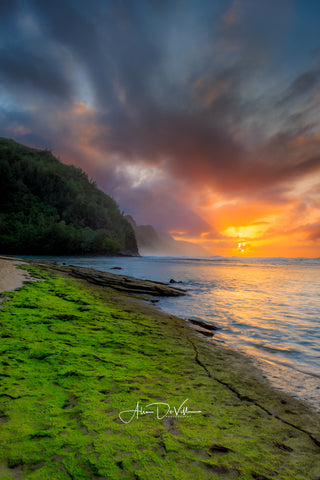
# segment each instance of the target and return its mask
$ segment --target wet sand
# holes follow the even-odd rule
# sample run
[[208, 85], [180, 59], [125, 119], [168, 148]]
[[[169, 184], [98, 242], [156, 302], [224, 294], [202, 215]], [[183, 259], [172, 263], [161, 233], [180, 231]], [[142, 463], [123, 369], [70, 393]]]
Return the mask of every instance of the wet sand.
[[19, 259], [0, 257], [0, 293], [7, 291], [11, 291], [21, 287], [27, 281], [33, 280], [29, 273], [18, 268], [16, 266], [26, 264]]

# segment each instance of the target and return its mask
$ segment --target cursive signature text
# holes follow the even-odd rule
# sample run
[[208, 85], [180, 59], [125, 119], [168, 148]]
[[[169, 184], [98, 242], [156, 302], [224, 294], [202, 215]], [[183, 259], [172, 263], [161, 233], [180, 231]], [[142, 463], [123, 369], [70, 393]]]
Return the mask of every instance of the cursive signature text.
[[195, 411], [189, 410], [186, 403], [189, 399], [185, 399], [178, 408], [174, 407], [172, 408], [168, 403], [162, 402], [157, 402], [148, 404], [144, 408], [140, 407], [139, 403], [138, 401], [134, 409], [127, 410], [119, 412], [119, 417], [122, 422], [127, 424], [131, 422], [134, 418], [138, 418], [145, 415], [156, 415], [156, 418], [160, 420], [166, 417], [174, 416], [177, 417], [184, 417], [190, 414], [202, 413], [199, 411]]

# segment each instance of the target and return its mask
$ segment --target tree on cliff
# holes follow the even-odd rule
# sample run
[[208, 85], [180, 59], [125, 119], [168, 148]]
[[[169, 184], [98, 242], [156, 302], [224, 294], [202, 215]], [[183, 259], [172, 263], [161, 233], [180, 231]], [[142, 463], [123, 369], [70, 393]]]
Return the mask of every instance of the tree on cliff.
[[0, 253], [19, 254], [113, 254], [121, 253], [138, 254], [137, 244], [132, 227], [120, 212], [116, 202], [110, 197], [97, 188], [95, 182], [88, 180], [87, 174], [78, 168], [61, 163], [50, 151], [33, 149], [4, 138], [0, 138]]

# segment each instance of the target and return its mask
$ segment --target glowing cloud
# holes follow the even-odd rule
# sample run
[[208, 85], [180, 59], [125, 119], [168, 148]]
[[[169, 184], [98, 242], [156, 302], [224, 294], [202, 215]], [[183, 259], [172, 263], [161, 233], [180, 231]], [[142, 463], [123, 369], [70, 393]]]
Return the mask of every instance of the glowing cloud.
[[320, 5], [314, 2], [307, 7], [301, 2], [251, 2], [224, 2], [217, 0], [206, 2], [167, 0], [160, 2], [95, 2], [89, 7], [85, 0], [45, 2], [35, 0], [21, 4], [6, 1], [1, 7], [0, 134], [36, 147], [50, 148], [65, 162], [80, 166], [140, 224], [149, 223], [166, 232], [173, 231], [176, 238], [195, 241], [209, 249], [212, 254], [229, 255], [259, 255], [320, 256], [320, 92], [320, 70], [316, 54]]

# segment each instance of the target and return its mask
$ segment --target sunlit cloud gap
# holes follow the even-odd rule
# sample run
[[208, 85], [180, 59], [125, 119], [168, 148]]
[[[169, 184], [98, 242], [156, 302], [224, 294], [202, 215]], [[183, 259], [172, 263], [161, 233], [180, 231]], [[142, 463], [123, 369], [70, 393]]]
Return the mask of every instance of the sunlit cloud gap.
[[282, 256], [320, 256], [320, 148], [320, 69], [318, 35], [319, 6], [315, 1], [306, 8], [302, 2], [247, 2], [203, 2], [170, 0], [159, 3], [129, 2], [95, 2], [88, 10], [86, 2], [59, 1], [55, 2], [28, 2], [18, 8], [16, 2], [4, 2], [1, 7], [0, 135], [40, 148], [49, 148], [65, 162], [79, 166], [119, 203], [121, 209], [135, 218], [138, 224], [151, 224], [160, 232], [172, 232], [174, 238], [197, 243], [213, 255]]

